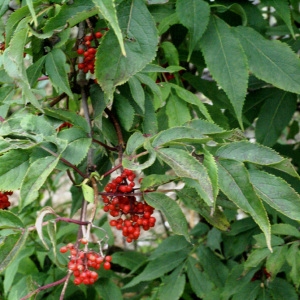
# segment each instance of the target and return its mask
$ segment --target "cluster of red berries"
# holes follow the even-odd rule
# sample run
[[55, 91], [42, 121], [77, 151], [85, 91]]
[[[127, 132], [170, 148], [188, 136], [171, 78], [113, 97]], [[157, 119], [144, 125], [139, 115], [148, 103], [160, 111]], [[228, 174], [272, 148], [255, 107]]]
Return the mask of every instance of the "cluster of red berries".
[[131, 170], [124, 169], [121, 175], [112, 180], [112, 182], [107, 184], [105, 188], [107, 195], [103, 195], [102, 198], [105, 205], [103, 209], [105, 212], [109, 212], [112, 217], [117, 218], [110, 221], [110, 225], [115, 228], [122, 231], [122, 233], [128, 243], [138, 239], [140, 235], [141, 228], [146, 231], [155, 226], [156, 218], [152, 216], [155, 209], [143, 201], [137, 201], [136, 197], [131, 194], [126, 195], [126, 193], [131, 193], [135, 185], [134, 180], [136, 176]]
[[0, 209], [4, 209], [8, 208], [11, 204], [9, 201], [9, 197], [7, 196], [10, 196], [14, 193], [11, 191], [7, 191], [9, 192], [0, 192]]
[[[88, 268], [93, 268], [96, 270], [100, 269], [102, 264], [105, 270], [110, 270], [111, 266], [112, 256], [103, 256], [96, 252], [92, 251], [86, 251], [78, 249], [71, 243], [68, 244], [60, 248], [60, 252], [63, 253], [70, 251], [70, 259], [68, 265], [68, 269], [73, 272], [74, 277], [74, 281], [73, 281], [75, 285], [83, 284], [88, 285], [93, 284], [98, 278], [98, 273]], [[87, 243], [87, 239], [82, 239], [81, 241], [82, 245]]]
[[94, 35], [90, 34], [85, 36], [83, 39], [83, 44], [81, 44], [77, 50], [78, 55], [83, 55], [84, 58], [82, 63], [78, 63], [78, 69], [83, 70], [84, 74], [89, 72], [93, 74], [94, 73], [95, 55], [97, 50], [96, 49], [96, 45], [93, 46], [93, 40], [102, 38], [102, 33], [100, 32], [95, 32], [95, 34]]

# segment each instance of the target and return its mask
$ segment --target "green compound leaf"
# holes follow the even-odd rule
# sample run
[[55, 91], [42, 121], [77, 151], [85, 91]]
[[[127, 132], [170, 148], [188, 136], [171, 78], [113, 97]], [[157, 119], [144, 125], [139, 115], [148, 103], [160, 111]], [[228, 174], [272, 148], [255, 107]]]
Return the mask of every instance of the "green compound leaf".
[[4, 210], [0, 210], [0, 227], [1, 229], [8, 228], [23, 228], [24, 226], [23, 222], [20, 220], [18, 216], [9, 211]]
[[162, 193], [156, 192], [149, 193], [145, 193], [144, 196], [145, 201], [151, 206], [163, 212], [172, 230], [175, 234], [182, 235], [186, 238], [187, 241], [191, 241], [190, 240], [188, 232], [188, 227], [186, 219], [182, 211], [177, 202]]
[[[201, 39], [201, 43], [200, 45], [207, 65], [212, 75], [228, 96], [232, 104], [241, 128], [243, 128], [242, 119], [242, 110], [247, 90], [248, 80], [248, 75], [247, 60], [239, 41], [235, 36], [232, 31], [226, 23], [217, 17], [212, 16], [207, 29]], [[219, 68], [221, 64], [223, 67]]]
[[120, 48], [118, 39], [113, 31], [109, 31], [104, 37], [96, 53], [95, 72], [98, 82], [106, 94], [111, 98], [116, 86], [126, 82], [135, 74], [143, 69], [155, 57], [158, 37], [155, 24], [143, 0], [132, 0], [134, 1], [125, 0], [117, 7], [119, 23], [123, 35], [126, 53], [126, 57], [123, 56]]
[[114, 31], [119, 43], [121, 49], [122, 55], [126, 56], [126, 50], [125, 52], [124, 42], [121, 30], [119, 26], [117, 15], [117, 12], [115, 6], [115, 1], [113, 0], [93, 0], [93, 1], [98, 8], [104, 18], [107, 20]]
[[162, 131], [155, 136], [152, 142], [152, 145], [154, 148], [163, 145], [167, 144], [171, 142], [194, 143], [199, 143], [201, 144], [206, 142], [210, 140], [211, 139], [203, 135], [196, 130], [192, 128], [186, 127], [174, 127], [163, 131]]
[[51, 51], [51, 52], [47, 54], [45, 61], [45, 67], [51, 81], [56, 90], [60, 93], [64, 92], [72, 98], [73, 98], [73, 95], [71, 90], [69, 84], [67, 73], [65, 66], [66, 58], [64, 52], [60, 49], [56, 48]]
[[130, 90], [132, 97], [144, 114], [145, 112], [145, 93], [141, 83], [135, 76], [134, 76], [130, 78], [128, 82], [130, 89]]
[[279, 154], [270, 148], [257, 144], [251, 143], [247, 141], [242, 141], [238, 142], [234, 142], [223, 146], [217, 150], [216, 155], [223, 158], [231, 159], [243, 162], [249, 162], [262, 165], [270, 165], [279, 163], [285, 159], [279, 155]]
[[156, 151], [159, 158], [160, 158], [170, 166], [176, 174], [181, 177], [185, 177], [189, 179], [193, 179], [199, 185], [197, 190], [201, 195], [201, 196], [208, 206], [214, 207], [214, 200], [212, 184], [210, 179], [208, 175], [207, 169], [195, 158], [187, 152], [183, 150], [179, 149], [171, 148], [164, 148]]
[[268, 204], [276, 210], [292, 219], [300, 221], [300, 197], [293, 188], [291, 188], [287, 182], [280, 178], [265, 172], [257, 170], [249, 170], [250, 180], [254, 187], [259, 197]]
[[48, 177], [54, 169], [59, 161], [59, 157], [57, 158], [53, 156], [48, 156], [36, 160], [29, 166], [21, 187], [20, 194], [21, 198], [19, 204], [19, 209], [22, 210], [26, 206], [31, 203], [38, 198], [38, 192]]
[[174, 269], [187, 258], [188, 252], [190, 249], [186, 248], [185, 250], [177, 252], [168, 252], [149, 262], [144, 270], [137, 276], [125, 286], [126, 288], [134, 286], [141, 282], [145, 281], [149, 281], [161, 277], [168, 272], [172, 271]]
[[16, 149], [17, 150], [12, 150], [0, 156], [0, 190], [14, 190], [19, 189], [21, 185], [29, 166], [29, 154], [27, 151]]
[[276, 40], [267, 40], [252, 28], [244, 27], [238, 27], [234, 29], [238, 36], [248, 58], [250, 71], [258, 78], [263, 80], [283, 90], [299, 94], [300, 90], [299, 82], [300, 78], [300, 62], [298, 56], [290, 49], [288, 45]]
[[144, 177], [141, 183], [140, 190], [143, 191], [148, 190], [146, 189], [151, 189], [170, 182], [175, 180], [179, 178], [177, 176], [167, 175], [162, 175], [154, 174], [152, 175], [151, 175]]
[[207, 2], [200, 0], [178, 0], [176, 3], [176, 11], [180, 21], [184, 26], [188, 28], [189, 32], [189, 49], [188, 62], [194, 49], [198, 46], [200, 39], [207, 27], [209, 20], [210, 12], [210, 8]]
[[255, 129], [255, 134], [257, 142], [270, 147], [274, 145], [282, 133], [282, 132], [289, 123], [296, 109], [297, 105], [297, 95], [295, 94], [276, 89], [269, 89], [269, 96], [266, 100], [259, 113], [258, 118]]
[[252, 185], [250, 181], [248, 172], [243, 163], [237, 161], [231, 160], [222, 160], [220, 159], [217, 164], [218, 164], [219, 178], [219, 182], [220, 188], [226, 196], [240, 208], [245, 212], [250, 214], [254, 220], [262, 230], [265, 236], [268, 248], [271, 250], [271, 232], [270, 225], [267, 214], [263, 205], [261, 201], [256, 194]]
[[2, 273], [14, 259], [19, 252], [21, 250], [25, 243], [28, 235], [28, 230], [25, 230], [21, 233], [9, 235], [3, 238], [0, 238], [0, 273]]

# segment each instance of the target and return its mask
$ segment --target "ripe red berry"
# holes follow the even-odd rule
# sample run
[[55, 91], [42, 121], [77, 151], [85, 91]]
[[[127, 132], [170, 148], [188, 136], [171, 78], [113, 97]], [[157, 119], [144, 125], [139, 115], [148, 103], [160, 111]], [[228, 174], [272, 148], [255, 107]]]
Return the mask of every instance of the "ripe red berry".
[[96, 38], [99, 39], [102, 37], [102, 33], [100, 32], [96, 32], [95, 35]]
[[60, 249], [60, 251], [61, 253], [65, 253], [69, 250], [66, 246], [62, 246]]
[[77, 51], [78, 54], [81, 55], [85, 52], [83, 48], [78, 48]]
[[105, 270], [110, 270], [111, 269], [111, 265], [110, 262], [106, 261], [107, 262], [104, 262], [103, 266]]

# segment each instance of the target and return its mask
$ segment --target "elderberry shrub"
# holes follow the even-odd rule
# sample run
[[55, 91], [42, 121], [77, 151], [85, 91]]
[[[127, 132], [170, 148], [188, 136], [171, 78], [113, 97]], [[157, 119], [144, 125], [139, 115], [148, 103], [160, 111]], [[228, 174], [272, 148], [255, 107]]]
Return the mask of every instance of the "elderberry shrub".
[[124, 169], [121, 175], [112, 180], [112, 182], [107, 184], [104, 191], [109, 195], [103, 195], [102, 198], [105, 205], [103, 209], [105, 212], [109, 212], [110, 216], [117, 219], [110, 220], [110, 225], [118, 230], [121, 230], [123, 235], [128, 243], [138, 239], [142, 229], [146, 231], [155, 226], [156, 218], [152, 216], [155, 209], [142, 200], [138, 202], [136, 198], [133, 194], [133, 188], [135, 185], [134, 180], [136, 176], [132, 170]]
[[[112, 256], [102, 256], [101, 254], [94, 251], [89, 251], [81, 250], [77, 248], [71, 243], [67, 244], [67, 245], [60, 248], [60, 253], [65, 253], [70, 252], [70, 259], [68, 265], [68, 269], [73, 272], [74, 277], [73, 281], [75, 285], [81, 284], [90, 285], [94, 283], [98, 278], [98, 274], [95, 270], [90, 270], [90, 268], [97, 270], [102, 266], [106, 270], [110, 270], [111, 266], [110, 262], [112, 261]], [[85, 245], [88, 243], [86, 239], [81, 239], [81, 243]]]

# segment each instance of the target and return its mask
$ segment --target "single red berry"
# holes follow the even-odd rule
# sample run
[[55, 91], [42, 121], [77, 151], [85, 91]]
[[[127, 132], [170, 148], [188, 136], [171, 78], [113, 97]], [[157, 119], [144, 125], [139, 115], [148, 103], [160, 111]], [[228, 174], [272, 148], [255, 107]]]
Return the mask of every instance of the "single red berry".
[[61, 253], [65, 253], [69, 250], [66, 246], [62, 246], [60, 249], [60, 251]]
[[105, 258], [106, 263], [107, 262], [111, 262], [112, 261], [112, 257], [109, 255], [108, 254]]
[[85, 52], [83, 48], [78, 48], [77, 51], [78, 54], [81, 55]]
[[111, 265], [110, 262], [106, 261], [107, 262], [104, 262], [103, 266], [105, 270], [110, 270], [111, 269]]
[[81, 238], [80, 241], [80, 243], [84, 245], [87, 244], [88, 244], [88, 240], [85, 238]]
[[102, 33], [100, 32], [96, 32], [95, 35], [96, 38], [99, 39], [102, 37]]

